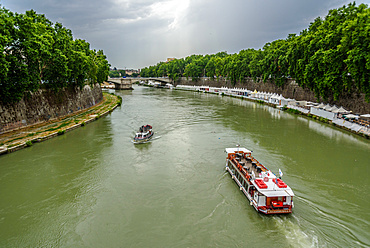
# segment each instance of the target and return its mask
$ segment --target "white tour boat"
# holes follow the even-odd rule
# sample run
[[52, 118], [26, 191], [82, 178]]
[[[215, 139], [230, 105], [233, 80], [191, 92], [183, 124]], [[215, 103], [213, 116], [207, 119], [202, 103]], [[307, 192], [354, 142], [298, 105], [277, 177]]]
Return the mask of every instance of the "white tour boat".
[[[291, 188], [273, 173], [260, 163], [250, 154], [253, 152], [245, 148], [238, 148], [226, 148], [225, 151], [227, 153], [226, 170], [231, 174], [232, 178], [237, 184], [253, 206], [257, 211], [266, 214], [283, 214], [292, 212], [293, 204], [293, 198], [294, 194]], [[282, 173], [279, 168], [280, 177]]]

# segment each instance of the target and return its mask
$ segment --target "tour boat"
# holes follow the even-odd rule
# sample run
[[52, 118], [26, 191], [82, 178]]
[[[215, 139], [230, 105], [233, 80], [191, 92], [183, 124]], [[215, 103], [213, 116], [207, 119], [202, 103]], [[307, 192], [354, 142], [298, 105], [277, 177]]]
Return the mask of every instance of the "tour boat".
[[141, 126], [138, 133], [136, 133], [136, 134], [133, 141], [135, 144], [144, 143], [148, 141], [153, 137], [154, 133], [151, 125], [145, 125]]
[[266, 214], [282, 214], [291, 213], [294, 205], [293, 202], [293, 198], [294, 194], [292, 190], [286, 183], [281, 180], [282, 173], [280, 169], [279, 170], [280, 179], [273, 173], [259, 162], [250, 154], [253, 152], [245, 148], [238, 147], [236, 148], [226, 148], [225, 151], [227, 154], [226, 169], [245, 195], [253, 206], [257, 211]]

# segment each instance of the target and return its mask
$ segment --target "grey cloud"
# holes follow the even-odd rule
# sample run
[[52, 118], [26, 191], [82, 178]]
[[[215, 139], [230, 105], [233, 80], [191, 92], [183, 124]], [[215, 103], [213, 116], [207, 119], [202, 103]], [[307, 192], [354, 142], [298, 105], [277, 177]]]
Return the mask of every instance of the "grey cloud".
[[297, 33], [306, 28], [317, 16], [325, 16], [329, 9], [336, 8], [351, 2], [347, 0], [332, 0], [328, 1], [316, 0], [228, 0], [189, 0], [188, 8], [176, 22], [176, 27], [168, 27], [174, 20], [167, 17], [172, 15], [173, 10], [168, 9], [166, 13], [151, 15], [151, 5], [161, 2], [162, 4], [171, 0], [75, 0], [2, 0], [2, 5], [14, 12], [22, 12], [31, 9], [44, 14], [53, 22], [60, 22], [72, 31], [75, 38], [81, 38], [87, 40], [93, 48], [103, 50], [112, 65], [121, 68], [140, 68], [155, 64], [160, 61], [164, 61], [168, 57], [185, 57], [192, 54], [207, 54], [225, 51], [232, 53], [248, 48], [261, 48], [265, 43], [278, 39], [284, 39], [291, 33]]

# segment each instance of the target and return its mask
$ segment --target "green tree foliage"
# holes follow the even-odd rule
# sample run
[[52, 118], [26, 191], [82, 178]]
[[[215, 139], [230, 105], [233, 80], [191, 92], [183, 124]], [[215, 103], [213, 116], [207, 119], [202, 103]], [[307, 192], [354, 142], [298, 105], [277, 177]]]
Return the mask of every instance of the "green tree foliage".
[[[291, 34], [284, 40], [278, 40], [265, 44], [263, 48], [259, 50], [251, 49], [243, 50], [236, 54], [229, 54], [222, 52], [212, 55], [192, 55], [185, 58], [171, 61], [167, 63], [162, 62], [141, 70], [141, 76], [145, 77], [162, 76], [169, 76], [174, 79], [178, 77], [186, 76], [196, 80], [203, 76], [218, 78], [227, 78], [233, 83], [244, 80], [248, 77], [255, 79], [270, 80], [279, 86], [285, 85], [287, 78], [293, 77], [300, 86], [315, 92], [316, 96], [326, 99], [332, 96], [336, 101], [342, 94], [358, 91], [364, 93], [368, 101], [370, 100], [370, 10], [366, 4], [357, 5], [353, 3], [337, 9], [331, 10], [325, 18], [316, 18], [307, 29], [303, 30], [299, 35]], [[166, 68], [166, 73], [161, 72]], [[174, 67], [176, 63], [180, 64]]]
[[303, 30], [299, 36], [292, 36], [288, 38], [288, 48], [287, 57], [289, 65], [288, 71], [292, 77], [294, 77], [300, 86], [306, 87], [315, 92], [317, 97], [321, 96], [325, 99], [332, 96], [334, 99], [338, 99], [343, 93], [350, 92], [357, 88], [358, 91], [365, 93], [368, 100], [370, 96], [370, 89], [369, 85], [370, 75], [370, 65], [369, 49], [370, 35], [369, 31], [370, 21], [370, 14], [368, 6], [363, 4], [357, 7], [353, 3], [338, 9], [330, 10], [328, 14], [324, 19], [318, 18], [309, 26], [308, 30]]
[[62, 88], [67, 87], [82, 87], [87, 83], [93, 84], [102, 82], [107, 79], [108, 75], [109, 65], [105, 55], [100, 51], [90, 50], [90, 44], [83, 40], [73, 40], [72, 32], [64, 27], [59, 23], [54, 24], [43, 15], [39, 14], [32, 10], [27, 11], [23, 14], [13, 13], [4, 8], [0, 8], [0, 49], [2, 49], [0, 56], [0, 101], [6, 103], [19, 101], [27, 92], [33, 92], [41, 88], [48, 88], [57, 91]]
[[262, 77], [264, 81], [271, 78], [274, 80], [277, 85], [282, 85], [285, 83], [285, 79], [287, 75], [288, 66], [287, 55], [287, 46], [288, 40], [277, 40], [271, 43], [267, 43], [263, 48], [264, 52], [263, 57], [259, 62], [259, 66], [261, 66], [262, 73]]
[[126, 71], [124, 70], [117, 70], [117, 68], [113, 68], [115, 69], [109, 71], [109, 77], [114, 78], [125, 77], [126, 75]]
[[107, 80], [108, 77], [110, 64], [108, 62], [107, 58], [104, 54], [103, 50], [99, 50], [97, 51], [93, 50], [94, 54], [95, 57], [94, 62], [97, 66], [96, 75], [96, 82], [94, 83], [99, 83], [99, 84]]

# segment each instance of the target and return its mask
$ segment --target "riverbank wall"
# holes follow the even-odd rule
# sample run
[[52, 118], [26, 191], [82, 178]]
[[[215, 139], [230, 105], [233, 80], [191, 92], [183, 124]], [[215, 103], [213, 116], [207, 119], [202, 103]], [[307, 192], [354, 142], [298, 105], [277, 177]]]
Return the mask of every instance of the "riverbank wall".
[[216, 80], [208, 78], [201, 78], [195, 82], [191, 78], [181, 77], [174, 84], [174, 86], [181, 85], [189, 85], [217, 87], [240, 88], [245, 88], [252, 91], [256, 90], [262, 92], [268, 92], [280, 94], [286, 98], [290, 98], [299, 101], [322, 102], [326, 104], [335, 105], [339, 107], [342, 106], [346, 109], [350, 110], [354, 113], [359, 114], [370, 114], [370, 102], [366, 102], [365, 94], [356, 92], [349, 93], [345, 93], [337, 100], [330, 98], [326, 101], [322, 99], [317, 99], [312, 91], [301, 87], [292, 79], [287, 79], [286, 83], [282, 86], [278, 86], [274, 83], [269, 81], [265, 82], [261, 80], [254, 81], [252, 78], [248, 78], [233, 85], [230, 80], [222, 79]]
[[81, 110], [86, 109], [99, 103], [103, 98], [102, 91], [100, 85], [97, 84], [93, 87], [87, 85], [82, 89], [63, 89], [56, 92], [48, 90], [39, 90], [24, 97], [18, 103], [6, 104], [0, 104], [0, 134], [6, 132], [18, 129], [27, 126], [41, 123], [68, 115]]

